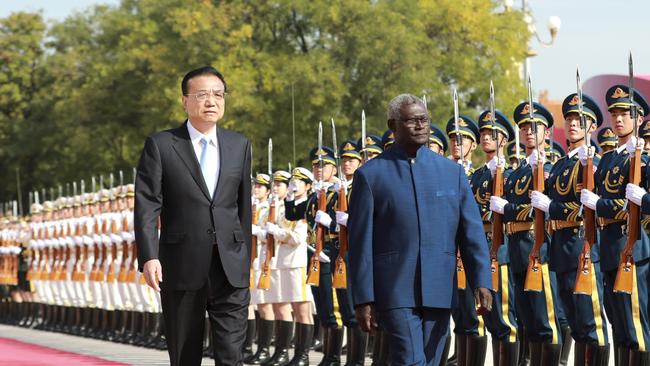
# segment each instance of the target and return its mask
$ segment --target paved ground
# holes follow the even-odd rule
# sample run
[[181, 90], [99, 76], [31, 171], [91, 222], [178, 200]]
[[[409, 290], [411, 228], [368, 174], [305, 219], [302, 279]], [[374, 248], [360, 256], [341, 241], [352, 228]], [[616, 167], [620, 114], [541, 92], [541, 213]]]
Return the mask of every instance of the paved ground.
[[[12, 338], [21, 341], [71, 352], [93, 356], [113, 361], [136, 365], [168, 365], [168, 357], [166, 351], [153, 350], [134, 346], [115, 343], [57, 333], [28, 329], [0, 324], [0, 337]], [[322, 357], [322, 353], [312, 352], [310, 356], [310, 364], [316, 365]], [[488, 347], [486, 358], [486, 366], [491, 366], [491, 347]], [[215, 365], [211, 359], [204, 358], [202, 365]], [[4, 365], [2, 356], [0, 353], [0, 365]], [[571, 354], [569, 364], [573, 363], [573, 354]], [[610, 357], [610, 365], [614, 365], [613, 357]], [[366, 365], [370, 365], [370, 360], [367, 360]]]

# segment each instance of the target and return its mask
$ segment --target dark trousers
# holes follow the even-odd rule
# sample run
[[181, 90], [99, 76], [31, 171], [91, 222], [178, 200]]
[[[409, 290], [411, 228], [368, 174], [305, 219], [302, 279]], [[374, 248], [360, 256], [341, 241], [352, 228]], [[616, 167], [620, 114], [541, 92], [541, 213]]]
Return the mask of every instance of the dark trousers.
[[206, 309], [210, 320], [213, 339], [213, 347], [215, 358], [215, 365], [242, 365], [241, 352], [246, 334], [248, 307], [250, 300], [249, 288], [236, 288], [230, 285], [223, 270], [216, 245], [214, 247], [208, 282], [200, 289], [195, 291], [167, 290], [163, 287], [161, 294], [162, 304], [170, 362], [172, 366], [201, 365], [205, 315]]
[[[320, 266], [319, 281], [319, 287], [311, 287], [319, 320], [322, 327], [327, 328], [339, 328], [343, 325], [342, 323], [338, 299], [334, 297], [337, 295], [333, 288], [332, 279], [332, 269], [333, 263], [325, 263], [321, 262]], [[335, 260], [337, 252], [331, 243], [328, 241], [322, 251], [333, 260]]]
[[512, 271], [511, 273], [507, 264], [500, 264], [499, 277], [499, 291], [496, 292], [492, 291], [493, 298], [492, 311], [483, 316], [486, 326], [493, 338], [504, 342], [513, 343], [517, 341], [517, 336], [518, 324], [516, 316], [515, 301], [515, 289]]
[[548, 264], [543, 264], [544, 277], [543, 280], [543, 288], [542, 292], [524, 291], [526, 272], [520, 273], [513, 273], [515, 289], [515, 302], [517, 306], [518, 318], [520, 322], [531, 342], [538, 343], [562, 344], [561, 333], [557, 317], [557, 305], [558, 297], [556, 292], [557, 284], [554, 272], [548, 271]]
[[382, 311], [378, 312], [379, 319], [389, 336], [389, 345], [392, 365], [439, 365], [445, 346], [446, 338], [449, 333], [450, 310], [434, 308], [419, 307], [417, 308], [400, 308]]

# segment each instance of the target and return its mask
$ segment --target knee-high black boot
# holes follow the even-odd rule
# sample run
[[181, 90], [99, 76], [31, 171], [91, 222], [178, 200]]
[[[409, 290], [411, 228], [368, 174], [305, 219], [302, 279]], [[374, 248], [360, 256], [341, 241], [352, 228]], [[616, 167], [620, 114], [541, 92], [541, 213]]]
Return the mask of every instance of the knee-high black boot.
[[368, 334], [362, 331], [358, 325], [349, 328], [348, 343], [348, 347], [346, 353], [346, 361], [345, 366], [363, 366], [365, 363], [365, 357], [368, 339]]
[[542, 353], [542, 344], [540, 343], [534, 342], [530, 342], [529, 347], [530, 362], [530, 366], [539, 366], [541, 365]]
[[253, 355], [253, 344], [256, 334], [256, 319], [249, 319], [247, 322], [246, 338], [244, 342], [242, 353], [242, 359], [247, 359]]
[[563, 366], [566, 366], [567, 364], [573, 340], [571, 336], [571, 331], [570, 327], [566, 326], [561, 329], [562, 333], [562, 337], [563, 343], [561, 348], [561, 352], [559, 364]]
[[649, 366], [650, 364], [650, 352], [644, 351], [635, 350], [631, 350], [630, 353], [629, 365], [632, 366]]
[[559, 364], [560, 360], [562, 346], [561, 344], [543, 343], [542, 346], [542, 351], [541, 366], [555, 366]]
[[456, 334], [456, 350], [455, 350], [457, 366], [467, 366], [466, 360], [467, 350], [467, 342], [468, 336], [460, 334]]
[[296, 327], [295, 348], [294, 356], [290, 362], [289, 362], [288, 366], [309, 366], [309, 353], [310, 347], [312, 343], [312, 339], [314, 332], [314, 326], [309, 324], [296, 323]]
[[499, 344], [499, 351], [498, 349], [499, 357], [499, 366], [517, 366], [519, 361], [518, 359], [519, 355], [519, 349], [520, 347], [518, 342], [508, 342], [500, 341]]
[[289, 354], [289, 350], [293, 335], [293, 322], [289, 321], [275, 320], [275, 349], [273, 355], [267, 362], [263, 363], [264, 366], [283, 366], [290, 362]]
[[485, 362], [487, 347], [487, 336], [468, 336], [467, 341], [465, 361], [467, 366], [483, 366]]
[[326, 343], [325, 354], [319, 366], [340, 366], [342, 348], [344, 329], [340, 328], [326, 328]]
[[[601, 346], [595, 345], [589, 344], [591, 345], [586, 345], [586, 349], [584, 357], [585, 360], [583, 364], [576, 363], [577, 366], [585, 365], [586, 366], [607, 366], [609, 358], [609, 345]], [[577, 352], [577, 346], [576, 349]]]
[[268, 320], [260, 319], [259, 326], [257, 338], [257, 349], [254, 355], [248, 359], [243, 360], [245, 364], [256, 365], [260, 365], [269, 360], [270, 356], [269, 350], [272, 336], [273, 336], [275, 322], [272, 320]]

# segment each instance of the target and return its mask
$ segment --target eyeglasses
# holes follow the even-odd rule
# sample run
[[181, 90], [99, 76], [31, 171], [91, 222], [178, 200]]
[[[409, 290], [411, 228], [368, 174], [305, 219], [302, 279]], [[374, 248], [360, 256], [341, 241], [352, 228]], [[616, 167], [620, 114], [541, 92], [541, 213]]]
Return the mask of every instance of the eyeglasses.
[[206, 90], [202, 90], [196, 93], [189, 93], [184, 95], [187, 96], [192, 96], [199, 102], [203, 102], [207, 100], [210, 96], [211, 95], [213, 95], [216, 100], [219, 101], [223, 100], [225, 97], [225, 92], [221, 90], [211, 91]]
[[417, 124], [422, 125], [426, 125], [430, 122], [428, 116], [419, 116], [421, 117], [417, 117], [406, 119], [401, 119], [401, 120], [404, 124], [405, 125], [409, 127], [413, 127]]

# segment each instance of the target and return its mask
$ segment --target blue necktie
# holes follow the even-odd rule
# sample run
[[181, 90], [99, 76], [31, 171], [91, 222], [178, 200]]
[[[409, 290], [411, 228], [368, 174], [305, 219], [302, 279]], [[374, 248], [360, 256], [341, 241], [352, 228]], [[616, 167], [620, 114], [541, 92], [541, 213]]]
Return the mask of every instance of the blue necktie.
[[199, 163], [201, 167], [203, 177], [209, 191], [211, 198], [215, 188], [213, 177], [211, 177], [208, 169], [207, 168], [207, 154], [209, 146], [208, 147], [209, 141], [205, 138], [201, 138], [200, 142], [203, 146]]

